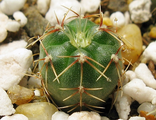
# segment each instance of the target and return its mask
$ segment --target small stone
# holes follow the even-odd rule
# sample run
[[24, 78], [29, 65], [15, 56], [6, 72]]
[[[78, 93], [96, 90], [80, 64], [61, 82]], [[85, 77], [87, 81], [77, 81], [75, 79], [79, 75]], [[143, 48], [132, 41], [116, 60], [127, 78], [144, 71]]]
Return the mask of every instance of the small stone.
[[119, 91], [115, 92], [115, 94], [114, 98], [116, 99], [115, 106], [118, 113], [120, 119], [127, 120], [128, 118], [128, 116], [130, 112], [131, 111], [130, 106], [132, 102], [132, 101], [131, 97], [125, 94], [123, 94], [123, 91]]
[[8, 16], [3, 13], [0, 12], [0, 19], [1, 17], [0, 21], [3, 22], [8, 21], [9, 17], [8, 19]]
[[9, 97], [14, 105], [14, 103], [17, 105], [19, 105], [27, 103], [31, 101], [34, 97], [34, 91], [30, 89], [23, 87], [22, 87], [18, 85], [13, 85], [15, 86], [10, 87], [7, 92]]
[[[155, 115], [153, 115], [150, 113], [144, 111], [140, 111], [139, 116], [146, 118], [144, 119], [147, 120], [155, 120]], [[153, 111], [152, 110], [152, 112], [153, 112]]]
[[109, 0], [108, 8], [113, 11], [119, 11], [124, 12], [128, 10], [128, 6], [126, 1], [128, 0]]
[[[7, 31], [14, 32], [15, 32], [19, 31], [20, 25], [17, 21], [7, 18], [9, 17], [3, 13], [0, 13], [0, 19], [1, 17], [0, 22], [0, 42], [4, 41], [7, 37], [8, 34]], [[19, 34], [21, 32], [20, 30]], [[11, 34], [13, 34], [12, 32]], [[15, 34], [14, 36], [16, 36]], [[21, 36], [20, 37], [21, 39]]]
[[40, 13], [44, 15], [45, 15], [48, 10], [49, 6], [50, 0], [37, 0], [37, 7]]
[[39, 89], [35, 89], [34, 92], [35, 96], [41, 96], [41, 91]]
[[[103, 20], [103, 25], [109, 26], [109, 27], [113, 26], [113, 24], [112, 20], [108, 17], [104, 17]], [[95, 21], [96, 24], [100, 24], [100, 18], [97, 18]]]
[[40, 88], [41, 86], [41, 79], [39, 79], [36, 75], [32, 75], [34, 76], [31, 76], [28, 82], [28, 88]]
[[4, 41], [7, 36], [7, 34], [8, 34], [6, 29], [4, 28], [0, 28], [0, 43]]
[[144, 83], [148, 86], [152, 88], [156, 89], [156, 81], [150, 70], [148, 68], [146, 64], [144, 63], [140, 63], [135, 69], [135, 73], [137, 77], [138, 78], [142, 80], [143, 80]]
[[43, 17], [42, 16], [37, 9], [38, 8], [31, 6], [33, 7], [28, 7], [30, 8], [25, 11], [24, 12], [24, 13], [28, 20], [26, 25], [25, 26], [26, 31], [30, 37], [39, 36], [43, 35], [43, 34], [48, 23], [48, 21]]
[[16, 40], [18, 41], [14, 41], [6, 44], [0, 45], [0, 55], [9, 53], [19, 48], [25, 48], [27, 46], [27, 42], [24, 40]]
[[146, 120], [146, 118], [144, 117], [137, 116], [133, 116], [132, 118], [131, 116], [129, 120]]
[[16, 21], [19, 22], [20, 26], [23, 27], [25, 26], [27, 22], [27, 18], [26, 17], [23, 13], [24, 12], [19, 11], [17, 11], [13, 13], [13, 16]]
[[110, 119], [104, 116], [103, 117], [102, 115], [101, 120], [110, 120]]
[[8, 32], [7, 34], [6, 24], [9, 19], [8, 16], [2, 13], [0, 13], [0, 43], [4, 41], [6, 39]]
[[80, 111], [82, 112], [76, 112], [70, 115], [67, 120], [101, 120], [101, 117], [98, 113], [94, 112], [90, 111], [92, 112], [84, 111]]
[[[127, 82], [132, 80], [136, 78], [137, 78], [136, 75], [136, 73], [135, 72], [131, 70], [127, 70], [125, 74], [126, 78], [128, 79]], [[125, 80], [124, 81], [125, 83]]]
[[[57, 23], [58, 25], [57, 20], [55, 16], [55, 12], [57, 16], [57, 17], [60, 22], [62, 22], [63, 19], [65, 14], [67, 13], [68, 9], [67, 9], [62, 6], [67, 6], [65, 7], [70, 8], [77, 13], [80, 14], [80, 11], [82, 15], [83, 15], [85, 11], [84, 10], [81, 4], [76, 0], [52, 0], [50, 6], [50, 8], [46, 14], [45, 17], [49, 22], [52, 26], [55, 26]], [[69, 12], [66, 17], [67, 18], [75, 16], [75, 13], [71, 12]], [[73, 19], [66, 19], [65, 22], [66, 23], [72, 20]], [[85, 5], [86, 7], [86, 4]]]
[[83, 7], [84, 11], [87, 12], [94, 12], [99, 8], [101, 0], [95, 0], [97, 1], [93, 0], [88, 0], [90, 1], [86, 0], [81, 0], [81, 2], [80, 2]]
[[145, 83], [140, 79], [136, 78], [130, 81], [130, 82], [123, 86], [123, 92], [134, 99], [135, 100], [139, 102], [140, 104], [144, 102], [151, 102], [152, 104], [156, 104], [156, 90], [152, 88], [146, 86]]
[[113, 26], [113, 23], [110, 18], [106, 17], [104, 17], [103, 20], [103, 24], [110, 27]]
[[16, 11], [20, 10], [24, 5], [26, 1], [27, 0], [3, 0], [0, 4], [1, 11], [6, 14], [9, 15], [11, 15]]
[[24, 74], [25, 74], [32, 63], [33, 59], [32, 58], [32, 51], [28, 50], [24, 48], [20, 48], [18, 49], [17, 49], [13, 51], [6, 54], [4, 54], [0, 55], [0, 70], [1, 68], [0, 77], [0, 87], [1, 87], [6, 90], [8, 90], [11, 86], [16, 85], [17, 85], [24, 76]]
[[17, 21], [9, 20], [6, 25], [6, 29], [11, 32], [17, 32], [19, 30], [20, 26], [20, 25]]
[[67, 113], [60, 111], [55, 112], [52, 116], [52, 120], [68, 120], [69, 115]]
[[142, 60], [140, 61], [146, 63], [147, 61], [152, 60], [156, 65], [156, 46], [155, 48], [156, 44], [156, 41], [152, 42], [151, 42], [144, 51], [142, 55]]
[[10, 99], [5, 91], [6, 90], [3, 90], [0, 86], [0, 116], [6, 115], [10, 115], [14, 113], [15, 111], [15, 109], [14, 109]]
[[130, 24], [126, 25], [122, 28], [117, 31], [117, 35], [118, 33], [121, 38], [124, 44], [122, 51], [122, 54], [123, 58], [127, 59], [130, 62], [125, 61], [124, 64], [129, 64], [129, 62], [133, 63], [137, 61], [141, 54], [143, 50], [142, 47], [143, 43], [142, 42], [142, 38], [140, 29], [137, 25], [133, 24]]
[[152, 27], [152, 29], [150, 31], [149, 36], [154, 39], [156, 39], [156, 27]]
[[129, 5], [133, 0], [127, 0], [127, 4]]
[[120, 28], [124, 26], [125, 24], [125, 17], [123, 13], [119, 11], [112, 13], [110, 17], [110, 18], [112, 21], [114, 26], [118, 28]]
[[142, 23], [148, 21], [151, 17], [151, 13], [150, 8], [151, 4], [151, 0], [136, 0], [132, 1], [129, 5], [129, 9], [131, 16], [132, 21], [135, 23]]
[[124, 14], [125, 20], [125, 25], [129, 24], [131, 22], [130, 17], [130, 15], [128, 11], [127, 10]]
[[[154, 105], [149, 102], [145, 102], [143, 103], [138, 107], [137, 112], [140, 113], [140, 111], [144, 111], [149, 112], [154, 111], [156, 109], [156, 105]], [[155, 115], [155, 114], [156, 113], [152, 114]]]
[[0, 119], [3, 120], [28, 120], [28, 118], [22, 114], [15, 114], [11, 116], [6, 116]]
[[16, 113], [18, 114], [22, 114], [26, 116], [29, 120], [51, 120], [53, 114], [57, 111], [58, 111], [56, 107], [52, 104], [47, 102], [39, 102], [35, 103], [31, 103], [20, 105], [16, 108]]

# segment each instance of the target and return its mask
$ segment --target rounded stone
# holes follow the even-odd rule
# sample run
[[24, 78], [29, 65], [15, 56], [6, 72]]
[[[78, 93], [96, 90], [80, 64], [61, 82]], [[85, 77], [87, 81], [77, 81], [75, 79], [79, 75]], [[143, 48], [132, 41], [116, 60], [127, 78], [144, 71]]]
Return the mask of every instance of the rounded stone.
[[[119, 32], [117, 32], [122, 39], [122, 40], [124, 44], [122, 51], [122, 54], [123, 58], [127, 59], [125, 60], [125, 64], [127, 64], [130, 62], [132, 63], [136, 62], [141, 54], [143, 49], [142, 48], [143, 42], [142, 44], [142, 39], [141, 32], [138, 26], [134, 24], [130, 24], [126, 25], [122, 28], [117, 31]], [[127, 62], [128, 60], [129, 62]]]

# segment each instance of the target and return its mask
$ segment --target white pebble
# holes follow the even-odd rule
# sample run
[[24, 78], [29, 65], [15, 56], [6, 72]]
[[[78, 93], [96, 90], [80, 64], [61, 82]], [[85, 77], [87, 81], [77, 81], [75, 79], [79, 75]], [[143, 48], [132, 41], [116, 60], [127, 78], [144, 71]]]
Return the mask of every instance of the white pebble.
[[9, 15], [11, 15], [16, 11], [20, 10], [24, 5], [26, 1], [27, 0], [3, 0], [0, 4], [1, 11], [6, 14]]
[[112, 21], [114, 26], [120, 28], [124, 26], [125, 24], [125, 18], [123, 13], [119, 11], [112, 13], [110, 17], [110, 18]]
[[135, 117], [130, 117], [130, 119], [128, 120], [146, 120], [146, 118], [137, 116], [133, 116]]
[[142, 80], [138, 79], [134, 79], [128, 83], [127, 84], [123, 86], [123, 89], [124, 93], [132, 97], [132, 98], [140, 103], [147, 102], [151, 102], [152, 104], [156, 104], [156, 90], [152, 88], [148, 87], [147, 88], [145, 84]]
[[45, 15], [48, 10], [49, 6], [50, 0], [37, 0], [37, 7], [40, 13], [44, 15]]
[[7, 54], [4, 54], [0, 55], [0, 70], [1, 68], [0, 77], [0, 87], [1, 87], [6, 90], [10, 88], [12, 86], [18, 84], [23, 77], [24, 75], [25, 74], [32, 63], [32, 51], [28, 50], [24, 48], [20, 48], [18, 49], [17, 49]]
[[101, 120], [110, 120], [110, 119], [104, 116], [103, 117], [102, 115]]
[[30, 78], [28, 82], [28, 88], [38, 88], [42, 86], [41, 83], [41, 79], [40, 79], [35, 75], [34, 75], [31, 77]]
[[156, 65], [156, 41], [153, 42], [152, 41], [144, 51], [142, 57], [142, 62], [146, 62], [145, 63], [150, 60], [152, 60]]
[[115, 94], [116, 101], [115, 104], [116, 109], [118, 113], [120, 119], [127, 120], [128, 118], [128, 116], [130, 112], [131, 111], [130, 106], [132, 102], [132, 101], [131, 97], [125, 94], [121, 94], [124, 92], [122, 91], [117, 91]]
[[41, 96], [40, 91], [41, 90], [35, 89], [34, 92], [35, 96]]
[[17, 32], [19, 30], [20, 26], [20, 25], [17, 21], [9, 20], [6, 25], [6, 29], [11, 32]]
[[0, 43], [4, 41], [7, 36], [7, 34], [8, 34], [6, 29], [4, 28], [0, 28]]
[[[156, 105], [154, 105], [148, 102], [146, 102], [142, 103], [138, 108], [137, 111], [139, 114], [141, 110], [142, 111], [150, 112], [156, 109]], [[156, 113], [152, 114], [155, 115]]]
[[134, 71], [130, 70], [126, 71], [125, 75], [127, 76], [130, 81], [135, 78], [136, 78], [136, 73]]
[[125, 25], [129, 24], [130, 22], [130, 15], [128, 11], [127, 10], [124, 14], [125, 18]]
[[70, 115], [67, 120], [101, 120], [101, 117], [98, 113], [94, 112], [83, 111], [79, 112], [76, 112]]
[[11, 116], [6, 116], [1, 119], [2, 120], [28, 120], [28, 118], [22, 114], [15, 114]]
[[1, 17], [0, 21], [3, 22], [8, 21], [9, 17], [8, 19], [8, 16], [3, 13], [0, 12], [0, 19]]
[[27, 23], [27, 19], [25, 15], [24, 16], [23, 12], [19, 11], [17, 11], [13, 13], [13, 16], [16, 21], [19, 22], [20, 26], [22, 27], [26, 25]]
[[92, 12], [96, 11], [99, 7], [101, 2], [101, 0], [81, 0], [81, 2], [80, 2], [83, 7], [85, 12]]
[[151, 13], [150, 8], [151, 4], [151, 0], [133, 0], [129, 5], [129, 9], [131, 16], [132, 21], [136, 23], [142, 23], [148, 21], [151, 17]]
[[27, 46], [27, 42], [23, 40], [17, 40], [19, 41], [14, 41], [9, 43], [0, 45], [0, 55], [5, 54], [6, 54], [15, 50], [16, 49], [21, 48], [25, 48]]
[[2, 13], [0, 13], [0, 42], [3, 42], [7, 36], [7, 30], [5, 25], [9, 19], [8, 16]]
[[155, 80], [153, 75], [152, 75], [151, 71], [150, 71], [145, 63], [141, 63], [136, 67], [135, 71], [137, 78], [142, 79], [140, 80], [144, 80], [142, 81], [148, 86], [152, 88], [156, 89], [156, 80]]
[[[63, 19], [65, 14], [67, 13], [68, 9], [67, 9], [62, 6], [68, 7], [66, 8], [70, 8], [77, 13], [80, 14], [80, 10], [83, 15], [84, 11], [80, 3], [76, 0], [52, 0], [51, 3], [50, 8], [46, 14], [45, 17], [50, 23], [51, 25], [55, 25], [57, 24], [57, 20], [55, 16], [55, 12], [57, 16], [59, 21], [62, 22]], [[67, 14], [66, 18], [65, 23], [69, 22], [71, 20], [73, 19], [68, 19], [68, 20], [66, 19], [70, 17], [77, 16], [72, 12], [71, 11]]]
[[0, 116], [6, 115], [10, 115], [14, 113], [15, 113], [15, 109], [14, 109], [11, 101], [6, 92], [7, 91], [4, 91], [0, 86]]
[[68, 120], [69, 115], [67, 113], [60, 111], [55, 112], [52, 116], [52, 119], [50, 120]]
[[9, 19], [8, 16], [3, 13], [0, 13], [0, 42], [4, 41], [6, 38], [8, 33], [7, 32], [7, 31], [14, 32], [18, 31], [20, 27], [20, 25], [17, 21]]

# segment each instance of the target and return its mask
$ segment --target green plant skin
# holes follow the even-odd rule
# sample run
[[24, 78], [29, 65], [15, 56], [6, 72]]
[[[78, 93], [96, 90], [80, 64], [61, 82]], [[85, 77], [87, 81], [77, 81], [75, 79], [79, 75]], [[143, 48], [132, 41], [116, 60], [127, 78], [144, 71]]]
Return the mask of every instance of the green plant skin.
[[[39, 69], [41, 70], [41, 74], [44, 80], [45, 85], [47, 85], [46, 88], [49, 92], [53, 100], [58, 107], [68, 106], [70, 105], [79, 104], [75, 111], [84, 110], [89, 110], [85, 105], [101, 106], [104, 104], [102, 101], [98, 100], [91, 96], [86, 94], [86, 92], [99, 98], [105, 101], [112, 92], [116, 86], [119, 78], [117, 71], [122, 68], [122, 62], [120, 61], [117, 63], [112, 62], [104, 74], [111, 79], [111, 82], [107, 81], [103, 75], [98, 81], [97, 79], [100, 75], [100, 73], [86, 62], [83, 63], [77, 62], [71, 67], [62, 74], [59, 78], [59, 84], [57, 80], [53, 81], [56, 77], [51, 67], [50, 62], [44, 65], [43, 69], [41, 69], [45, 61], [39, 61]], [[64, 30], [62, 30], [52, 33], [43, 39], [42, 42], [48, 54], [52, 56], [52, 62], [58, 76], [62, 71], [79, 58], [80, 57], [58, 57], [61, 56], [76, 56], [82, 53], [87, 56], [93, 59], [99, 63], [106, 67], [110, 61], [112, 54], [116, 54], [120, 46], [119, 41], [109, 33], [98, 29], [99, 26], [92, 22], [87, 19], [75, 19], [70, 22], [64, 26]], [[91, 43], [84, 47], [78, 46], [74, 46], [71, 42], [69, 35], [70, 34], [69, 29], [74, 34], [80, 31], [82, 32], [87, 31], [85, 35], [91, 36]], [[97, 69], [103, 72], [105, 68], [101, 67], [100, 65], [88, 59], [87, 59], [90, 63], [94, 65]], [[46, 54], [42, 46], [40, 46], [40, 59], [45, 58]], [[99, 90], [85, 90], [81, 88], [82, 92], [78, 89], [81, 85], [85, 88], [103, 88]], [[76, 92], [78, 93], [68, 99], [64, 101], [63, 100], [71, 95]], [[67, 109], [61, 109], [64, 111], [71, 110], [74, 106]], [[119, 49], [118, 55], [119, 58], [121, 58], [121, 54]], [[81, 71], [83, 72], [82, 79], [82, 84], [81, 81]], [[66, 88], [76, 88], [68, 90]], [[66, 90], [60, 89], [61, 88], [65, 88]], [[121, 68], [117, 68], [118, 65]], [[81, 94], [82, 96], [82, 102], [81, 99]], [[47, 76], [47, 81], [45, 80]]]

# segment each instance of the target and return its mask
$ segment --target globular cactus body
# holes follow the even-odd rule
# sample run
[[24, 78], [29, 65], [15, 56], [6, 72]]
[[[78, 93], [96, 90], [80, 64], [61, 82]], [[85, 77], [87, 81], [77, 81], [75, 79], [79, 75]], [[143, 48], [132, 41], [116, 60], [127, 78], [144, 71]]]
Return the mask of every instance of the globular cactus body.
[[[77, 110], [75, 111], [84, 110], [95, 109], [101, 108], [104, 102], [115, 88], [118, 82], [119, 78], [119, 74], [121, 74], [122, 63], [119, 59], [121, 58], [120, 49], [121, 46], [119, 40], [115, 37], [99, 27], [99, 26], [87, 19], [82, 19], [78, 18], [66, 24], [60, 28], [59, 27], [54, 29], [55, 32], [50, 33], [42, 40], [40, 48], [40, 58], [45, 60], [39, 62], [39, 68], [41, 72], [42, 78], [43, 76], [45, 86], [47, 90], [50, 94], [53, 100], [58, 107], [63, 108], [64, 111], [71, 110]], [[116, 61], [112, 56], [116, 57]]]

